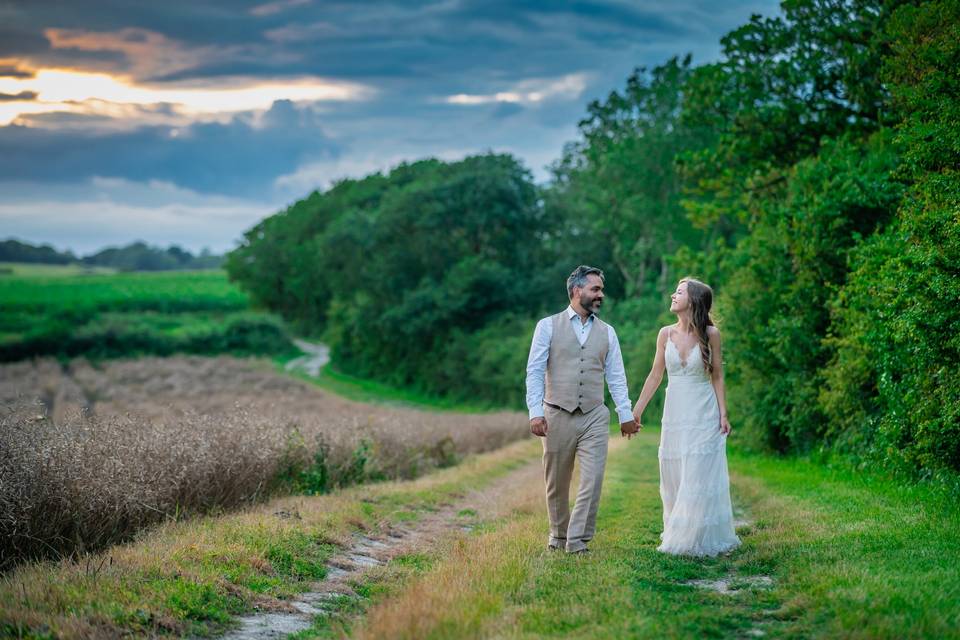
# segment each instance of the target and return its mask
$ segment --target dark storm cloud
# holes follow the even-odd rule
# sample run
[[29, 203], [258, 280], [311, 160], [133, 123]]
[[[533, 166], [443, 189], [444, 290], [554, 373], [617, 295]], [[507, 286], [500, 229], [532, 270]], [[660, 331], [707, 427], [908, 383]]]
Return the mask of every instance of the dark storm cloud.
[[[161, 180], [202, 192], [230, 194], [252, 198], [266, 197], [276, 176], [293, 171], [302, 161], [333, 156], [337, 148], [322, 132], [316, 115], [311, 110], [298, 108], [288, 101], [277, 101], [258, 123], [248, 115], [239, 115], [226, 123], [196, 123], [175, 131], [168, 126], [151, 126], [119, 133], [90, 133], [74, 128], [64, 130], [36, 127], [11, 126], [0, 128], [0, 176], [7, 180], [26, 180], [58, 182], [82, 181], [95, 176], [116, 177], [137, 181]], [[66, 114], [71, 120], [83, 116]]]
[[47, 39], [42, 35], [42, 30], [38, 27], [21, 26], [20, 28], [5, 25], [0, 27], [0, 57], [14, 57], [34, 55], [48, 51], [50, 47]]
[[28, 91], [22, 91], [16, 94], [0, 93], [0, 102], [17, 101], [26, 101], [35, 100], [38, 94], [36, 92]]
[[[619, 87], [635, 65], [655, 66], [670, 56], [693, 51], [697, 62], [716, 55], [722, 33], [744, 22], [752, 11], [776, 13], [777, 0], [681, 0], [615, 1], [472, 0], [337, 2], [318, 0], [166, 0], [162, 2], [131, 2], [127, 0], [17, 0], [0, 5], [0, 76], [29, 77], [30, 70], [53, 65], [121, 73], [153, 85], [210, 87], [247, 78], [271, 80], [307, 76], [351, 80], [377, 90], [369, 100], [317, 104], [316, 111], [278, 102], [258, 126], [248, 114], [227, 122], [186, 125], [174, 138], [160, 114], [144, 104], [142, 117], [111, 127], [109, 117], [59, 113], [24, 116], [31, 127], [0, 127], [0, 179], [67, 181], [98, 175], [137, 181], [162, 180], [202, 192], [256, 194], [309, 161], [337, 154], [422, 156], [499, 147], [526, 157], [556, 156], [573, 134], [587, 103]], [[489, 102], [495, 93], [514, 92], [523, 82], [548, 83], [573, 74], [583, 77], [580, 89], [556, 92], [544, 100]], [[322, 111], [325, 130], [336, 134], [337, 146], [323, 134], [315, 113]], [[445, 100], [457, 94], [484, 98], [452, 105]]]
[[0, 64], [0, 78], [8, 78], [25, 79], [34, 77], [34, 73], [30, 70], [24, 69], [15, 65]]
[[[141, 80], [167, 82], [238, 75], [278, 76], [307, 74], [338, 78], [399, 78], [432, 82], [434, 87], [455, 86], [458, 74], [468, 74], [476, 92], [505, 77], [554, 75], [596, 65], [598, 53], [657, 39], [675, 41], [677, 53], [685, 53], [707, 34], [716, 41], [718, 13], [706, 0], [646, 3], [642, 9], [637, 3], [485, 0], [429, 2], [240, 2], [221, 0], [144, 3], [104, 0], [96, 3], [74, 2], [14, 3], [8, 38], [0, 38], [12, 55], [30, 55], [39, 62], [75, 61], [78, 53], [120, 71], [142, 73]], [[110, 33], [129, 28], [151, 31], [196, 52], [196, 62], [185, 67], [147, 69], [127, 57], [99, 58], [75, 48], [51, 49], [43, 34], [46, 29], [83, 30], [94, 33]], [[256, 10], [265, 6], [275, 7], [271, 11]]]

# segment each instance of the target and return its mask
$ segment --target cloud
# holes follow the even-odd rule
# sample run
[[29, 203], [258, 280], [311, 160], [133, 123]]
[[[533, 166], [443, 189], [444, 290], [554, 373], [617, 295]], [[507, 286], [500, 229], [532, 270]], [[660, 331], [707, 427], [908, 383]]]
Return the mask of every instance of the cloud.
[[535, 104], [552, 98], [571, 99], [578, 99], [583, 92], [587, 83], [587, 74], [581, 73], [573, 73], [554, 79], [529, 79], [514, 83], [509, 89], [491, 94], [481, 95], [458, 94], [446, 97], [445, 101], [451, 104], [464, 105], [478, 105], [498, 102], [505, 103]]
[[269, 16], [284, 12], [293, 8], [305, 6], [311, 4], [311, 0], [279, 0], [272, 2], [268, 2], [254, 7], [249, 10], [250, 14], [258, 17]]
[[[486, 94], [509, 77], [551, 77], [568, 73], [571, 68], [597, 68], [601, 56], [625, 59], [654, 42], [670, 47], [669, 54], [718, 50], [718, 39], [724, 30], [742, 21], [754, 10], [776, 11], [777, 0], [732, 0], [719, 6], [709, 0], [647, 0], [641, 4], [620, 1], [460, 0], [422, 3], [409, 0], [378, 0], [363, 3], [319, 2], [288, 0], [252, 4], [246, 9], [224, 0], [200, 0], [165, 11], [162, 5], [139, 5], [113, 0], [95, 3], [79, 1], [70, 3], [36, 3], [14, 12], [9, 35], [21, 58], [36, 66], [77, 66], [77, 61], [145, 82], [167, 83], [235, 76], [270, 77], [308, 75], [332, 78], [401, 78], [432, 83], [432, 92]], [[472, 86], [449, 92], [443, 87], [468, 78]]]
[[254, 114], [240, 114], [225, 122], [200, 122], [177, 128], [162, 126], [145, 126], [131, 131], [95, 133], [79, 128], [64, 131], [18, 126], [0, 127], [0, 179], [14, 179], [59, 182], [79, 181], [96, 176], [118, 177], [136, 181], [160, 180], [198, 191], [258, 198], [270, 197], [269, 188], [276, 177], [292, 171], [303, 162], [338, 154], [339, 148], [323, 131], [318, 114], [309, 108], [300, 108], [289, 101], [277, 101], [267, 112], [258, 117]]
[[25, 101], [31, 101], [36, 99], [38, 95], [35, 91], [22, 91], [16, 94], [0, 93], [0, 102]]
[[34, 74], [33, 70], [26, 69], [16, 64], [0, 62], [0, 78], [12, 78], [21, 79], [32, 78]]
[[[154, 31], [137, 28], [126, 28], [112, 32], [101, 32], [78, 29], [47, 28], [43, 31], [53, 50], [92, 52], [115, 52], [122, 55], [126, 62], [125, 71], [133, 76], [142, 77], [149, 76], [159, 72], [167, 73], [188, 68], [196, 64], [198, 59], [213, 58], [220, 47], [206, 47], [199, 49], [185, 47], [176, 41]], [[221, 50], [222, 55], [229, 54]]]
[[308, 41], [313, 39], [334, 36], [342, 36], [343, 31], [331, 22], [322, 21], [305, 24], [289, 24], [267, 30], [263, 33], [267, 40], [277, 43], [296, 43]]
[[0, 110], [0, 125], [15, 121], [23, 113], [66, 111], [91, 115], [105, 115], [118, 118], [128, 117], [136, 109], [147, 105], [170, 104], [185, 114], [205, 114], [268, 108], [276, 99], [318, 101], [322, 100], [343, 101], [370, 99], [376, 93], [374, 89], [360, 84], [341, 81], [330, 82], [315, 78], [288, 79], [282, 82], [268, 82], [248, 79], [244, 82], [235, 82], [230, 86], [180, 87], [149, 87], [134, 85], [122, 79], [99, 73], [84, 73], [60, 70], [39, 70], [33, 78], [25, 79], [0, 78], [0, 91], [10, 94], [30, 92], [38, 102], [18, 110], [14, 104]]

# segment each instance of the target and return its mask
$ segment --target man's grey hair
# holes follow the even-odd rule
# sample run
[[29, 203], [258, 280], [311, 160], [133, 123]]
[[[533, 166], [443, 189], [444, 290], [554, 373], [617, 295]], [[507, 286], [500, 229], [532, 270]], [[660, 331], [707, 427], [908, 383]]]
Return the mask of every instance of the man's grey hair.
[[587, 276], [591, 274], [597, 275], [603, 283], [604, 275], [601, 269], [585, 265], [580, 265], [571, 273], [567, 280], [567, 285], [568, 297], [572, 299], [574, 287], [579, 287], [584, 288], [587, 284]]

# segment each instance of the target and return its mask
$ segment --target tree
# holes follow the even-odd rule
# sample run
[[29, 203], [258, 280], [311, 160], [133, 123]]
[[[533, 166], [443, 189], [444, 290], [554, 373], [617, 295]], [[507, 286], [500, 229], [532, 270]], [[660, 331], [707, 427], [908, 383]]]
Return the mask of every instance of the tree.
[[619, 272], [626, 296], [642, 295], [654, 287], [663, 288], [667, 272], [665, 257], [682, 245], [695, 242], [696, 237], [680, 205], [680, 186], [675, 163], [677, 155], [701, 143], [704, 133], [700, 128], [687, 126], [680, 121], [684, 87], [691, 73], [690, 56], [682, 60], [675, 58], [649, 72], [640, 67], [630, 76], [622, 92], [613, 91], [605, 102], [594, 101], [588, 107], [588, 115], [580, 123], [581, 140], [566, 147], [563, 158], [553, 166], [554, 177], [547, 203], [550, 212], [565, 219], [568, 234], [602, 241], [608, 248], [609, 259]]

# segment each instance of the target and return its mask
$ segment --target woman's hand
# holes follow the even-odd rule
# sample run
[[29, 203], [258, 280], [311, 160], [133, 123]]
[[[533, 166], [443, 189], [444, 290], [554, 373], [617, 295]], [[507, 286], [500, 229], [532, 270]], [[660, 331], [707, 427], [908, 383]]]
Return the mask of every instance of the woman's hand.
[[642, 425], [641, 412], [636, 408], [634, 408], [632, 413], [635, 421], [638, 425]]
[[728, 419], [726, 415], [722, 415], [720, 419], [720, 432], [724, 435], [728, 435], [732, 428]]

